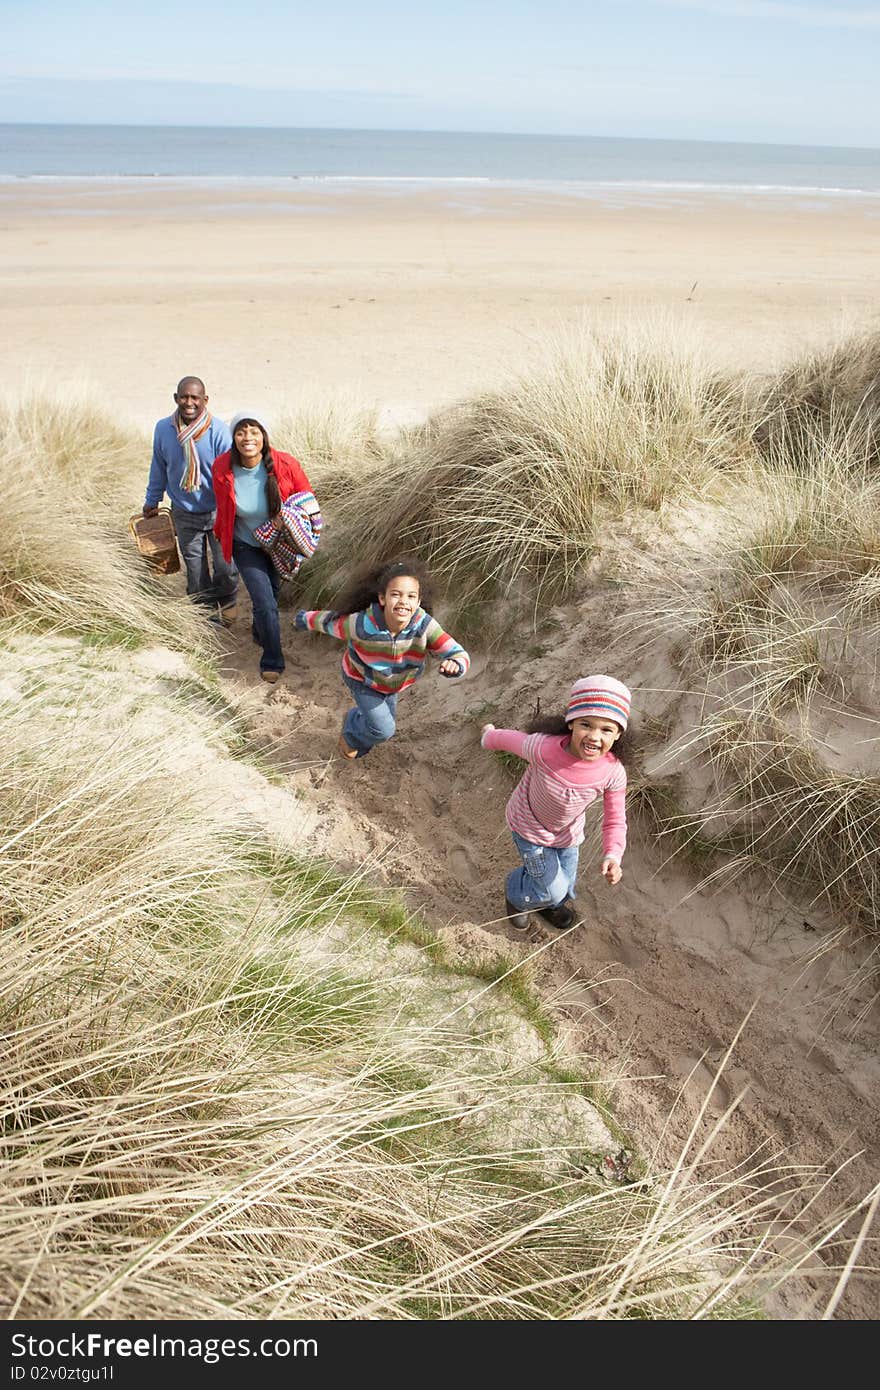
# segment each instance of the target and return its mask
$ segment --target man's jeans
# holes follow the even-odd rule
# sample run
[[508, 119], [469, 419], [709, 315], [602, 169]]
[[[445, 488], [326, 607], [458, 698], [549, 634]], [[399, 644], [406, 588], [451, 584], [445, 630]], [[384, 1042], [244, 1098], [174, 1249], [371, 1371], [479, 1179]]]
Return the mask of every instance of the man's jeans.
[[521, 912], [537, 911], [543, 908], [562, 904], [566, 898], [575, 896], [579, 846], [561, 848], [534, 844], [513, 832], [513, 841], [522, 859], [522, 867], [512, 870], [506, 881], [506, 896], [511, 905]]
[[233, 543], [233, 559], [250, 596], [253, 610], [252, 634], [263, 650], [259, 670], [283, 672], [285, 664], [281, 646], [280, 623], [277, 597], [281, 584], [280, 576], [265, 551], [234, 538]]
[[359, 757], [365, 756], [374, 746], [391, 738], [395, 731], [398, 694], [383, 694], [371, 689], [361, 682], [344, 675], [343, 679], [355, 701], [355, 707], [348, 712], [343, 727], [343, 737], [350, 747], [356, 749]]
[[[218, 603], [225, 606], [234, 600], [238, 585], [238, 577], [235, 567], [225, 562], [219, 542], [213, 532], [216, 511], [193, 513], [172, 506], [172, 518], [185, 567], [187, 580], [187, 594], [199, 603]], [[208, 560], [209, 550], [213, 569], [213, 580], [210, 572]]]

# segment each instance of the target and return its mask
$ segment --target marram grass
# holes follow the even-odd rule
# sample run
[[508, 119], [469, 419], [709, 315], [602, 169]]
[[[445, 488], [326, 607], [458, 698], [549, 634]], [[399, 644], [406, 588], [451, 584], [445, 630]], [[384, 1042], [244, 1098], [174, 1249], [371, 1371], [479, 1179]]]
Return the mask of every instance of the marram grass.
[[751, 865], [796, 889], [807, 905], [814, 896], [838, 913], [842, 921], [876, 935], [880, 927], [880, 886], [876, 848], [880, 831], [880, 765], [877, 758], [877, 717], [870, 696], [877, 670], [880, 475], [865, 456], [861, 437], [803, 432], [801, 467], [763, 469], [751, 480], [751, 507], [743, 507], [712, 565], [691, 561], [665, 576], [650, 568], [651, 592], [630, 605], [629, 628], [648, 644], [661, 629], [678, 659], [690, 701], [679, 708], [676, 737], [665, 758], [701, 788], [695, 800], [683, 792], [672, 812], [659, 820], [661, 834], [681, 845], [715, 847], [730, 869]]
[[530, 377], [442, 412], [422, 427], [403, 432], [395, 446], [389, 446], [385, 466], [360, 479], [353, 473], [347, 493], [336, 498], [333, 531], [316, 577], [326, 589], [339, 581], [354, 554], [364, 563], [377, 563], [400, 551], [419, 554], [456, 593], [457, 604], [506, 592], [525, 576], [542, 594], [557, 598], [568, 592], [580, 568], [596, 553], [603, 521], [639, 509], [655, 512], [669, 502], [703, 492], [743, 446], [733, 386], [727, 392], [694, 355], [668, 342], [622, 338], [604, 343], [586, 335]]
[[[86, 401], [33, 398], [0, 408], [0, 443], [5, 461], [0, 538], [0, 619], [13, 620], [19, 627], [77, 635], [95, 643], [139, 645], [153, 641], [206, 656], [213, 648], [210, 630], [196, 610], [184, 601], [169, 599], [167, 587], [152, 577], [126, 531], [128, 514], [140, 511], [149, 453], [147, 442], [128, 435]], [[142, 476], [132, 483], [136, 463]]]

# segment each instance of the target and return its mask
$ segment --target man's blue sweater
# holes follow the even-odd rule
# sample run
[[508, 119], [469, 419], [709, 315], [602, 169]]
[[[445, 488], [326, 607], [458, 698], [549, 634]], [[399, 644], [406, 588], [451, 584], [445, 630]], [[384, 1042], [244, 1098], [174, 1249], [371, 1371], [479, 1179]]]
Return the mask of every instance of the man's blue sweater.
[[186, 468], [183, 450], [177, 439], [176, 414], [158, 421], [154, 430], [152, 458], [144, 503], [146, 507], [157, 507], [166, 492], [173, 506], [192, 513], [213, 512], [216, 506], [212, 480], [212, 465], [215, 458], [229, 450], [232, 444], [231, 434], [226, 424], [215, 417], [207, 431], [195, 443], [200, 465], [200, 487], [194, 492], [184, 491], [180, 484]]

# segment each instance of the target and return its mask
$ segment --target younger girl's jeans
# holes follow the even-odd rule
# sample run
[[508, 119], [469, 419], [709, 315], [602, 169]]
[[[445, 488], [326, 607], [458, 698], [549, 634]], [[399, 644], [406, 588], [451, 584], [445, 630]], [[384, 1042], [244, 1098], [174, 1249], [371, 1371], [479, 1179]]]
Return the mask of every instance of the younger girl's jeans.
[[506, 896], [511, 905], [521, 912], [535, 911], [547, 907], [558, 907], [566, 898], [575, 896], [579, 846], [563, 847], [536, 845], [513, 832], [513, 840], [522, 860], [522, 866], [511, 871], [506, 880]]
[[355, 707], [348, 712], [343, 727], [343, 737], [350, 747], [356, 749], [359, 757], [365, 756], [374, 746], [391, 738], [395, 731], [398, 694], [383, 694], [368, 687], [362, 682], [343, 675], [343, 679], [355, 701]]

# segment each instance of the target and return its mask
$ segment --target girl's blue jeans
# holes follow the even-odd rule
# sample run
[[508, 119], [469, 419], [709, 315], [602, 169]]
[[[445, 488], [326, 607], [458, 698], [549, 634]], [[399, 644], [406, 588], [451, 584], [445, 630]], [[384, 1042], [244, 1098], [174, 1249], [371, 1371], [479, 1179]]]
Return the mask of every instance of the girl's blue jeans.
[[343, 725], [343, 736], [348, 745], [357, 750], [358, 757], [363, 757], [376, 745], [391, 738], [395, 731], [398, 694], [383, 694], [369, 688], [363, 682], [342, 676], [355, 701], [355, 707], [348, 712]]
[[233, 539], [233, 559], [252, 601], [253, 615], [252, 631], [255, 640], [262, 648], [259, 670], [284, 672], [285, 664], [281, 646], [280, 623], [277, 596], [280, 589], [281, 580], [277, 570], [265, 552], [238, 539]]
[[537, 845], [513, 832], [513, 840], [522, 860], [522, 866], [511, 871], [506, 880], [506, 896], [511, 905], [521, 912], [537, 911], [545, 907], [556, 907], [575, 894], [579, 851], [579, 846], [559, 847]]

